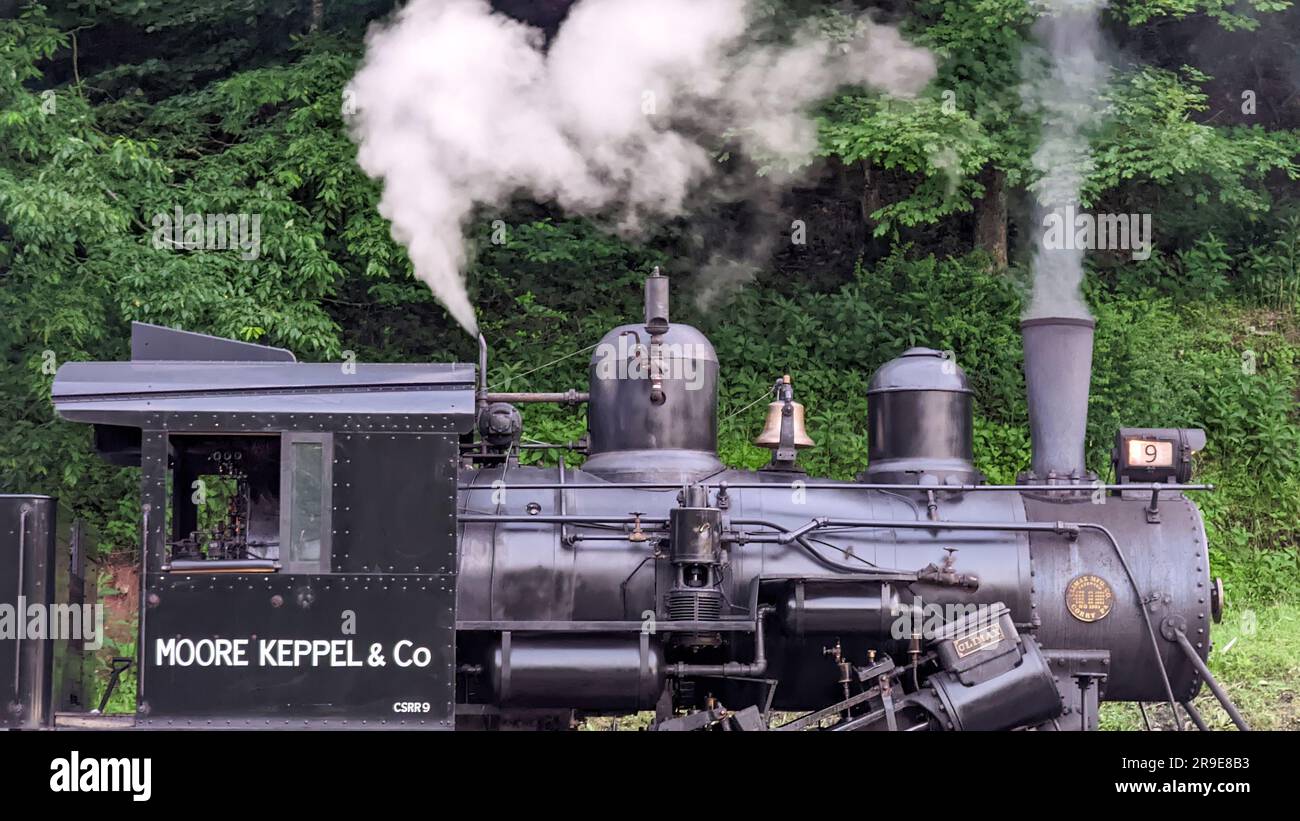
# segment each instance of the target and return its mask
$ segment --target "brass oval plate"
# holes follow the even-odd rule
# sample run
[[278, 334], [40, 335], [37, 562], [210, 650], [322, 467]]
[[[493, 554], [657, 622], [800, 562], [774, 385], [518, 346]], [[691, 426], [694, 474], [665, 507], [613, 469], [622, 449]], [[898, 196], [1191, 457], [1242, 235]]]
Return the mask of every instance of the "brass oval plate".
[[1090, 623], [1104, 618], [1111, 612], [1114, 602], [1114, 594], [1108, 582], [1100, 576], [1093, 574], [1083, 574], [1072, 579], [1066, 587], [1065, 596], [1067, 607], [1072, 616], [1083, 622]]

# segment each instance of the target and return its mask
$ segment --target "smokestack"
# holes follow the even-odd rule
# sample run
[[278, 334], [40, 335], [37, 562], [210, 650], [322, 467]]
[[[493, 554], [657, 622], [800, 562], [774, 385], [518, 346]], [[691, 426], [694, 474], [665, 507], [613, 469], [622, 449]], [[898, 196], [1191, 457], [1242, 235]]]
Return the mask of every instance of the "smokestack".
[[1038, 481], [1047, 480], [1051, 474], [1061, 478], [1086, 475], [1084, 452], [1095, 321], [1091, 319], [1067, 317], [1038, 317], [1021, 322], [1032, 449], [1032, 469]]

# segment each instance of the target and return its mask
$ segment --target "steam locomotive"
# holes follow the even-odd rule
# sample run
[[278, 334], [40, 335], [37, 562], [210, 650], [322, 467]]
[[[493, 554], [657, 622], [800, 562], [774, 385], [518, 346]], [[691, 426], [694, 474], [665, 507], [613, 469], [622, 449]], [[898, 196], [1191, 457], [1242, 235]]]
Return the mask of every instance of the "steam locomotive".
[[[52, 385], [54, 406], [63, 419], [92, 425], [96, 451], [112, 463], [141, 468], [139, 656], [119, 663], [137, 665], [136, 713], [115, 717], [69, 709], [52, 680], [60, 642], [28, 638], [0, 641], [6, 727], [569, 729], [580, 716], [645, 714], [654, 730], [1095, 730], [1101, 701], [1157, 702], [1205, 727], [1191, 700], [1206, 682], [1238, 723], [1242, 721], [1204, 665], [1223, 604], [1222, 585], [1211, 577], [1202, 518], [1187, 494], [1210, 486], [1191, 484], [1192, 456], [1206, 441], [1199, 430], [1128, 428], [1116, 432], [1113, 484], [1101, 483], [1083, 464], [1094, 321], [1046, 316], [1022, 322], [1033, 456], [1031, 469], [1013, 485], [989, 484], [972, 461], [972, 390], [953, 356], [926, 348], [909, 349], [874, 372], [869, 389], [869, 462], [851, 483], [809, 476], [798, 453], [813, 445], [791, 377], [775, 374], [767, 422], [755, 442], [772, 450], [771, 462], [757, 472], [729, 469], [716, 454], [718, 357], [701, 331], [669, 320], [668, 278], [655, 271], [645, 282], [645, 321], [615, 327], [594, 347], [587, 391], [504, 394], [486, 389], [487, 349], [481, 338], [478, 368], [465, 364], [297, 363], [289, 351], [142, 324], [133, 325], [131, 362], [65, 363]], [[0, 590], [11, 599], [55, 605], [56, 575], [54, 501], [43, 496], [0, 497]], [[521, 450], [543, 446], [524, 437], [520, 404], [586, 404], [588, 435], [566, 448], [586, 455], [580, 467], [521, 465]]]

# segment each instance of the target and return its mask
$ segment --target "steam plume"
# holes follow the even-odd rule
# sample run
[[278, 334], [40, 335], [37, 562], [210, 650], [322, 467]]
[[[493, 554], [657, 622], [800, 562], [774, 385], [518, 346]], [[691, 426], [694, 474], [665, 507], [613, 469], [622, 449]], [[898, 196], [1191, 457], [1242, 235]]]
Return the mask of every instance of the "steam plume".
[[[1042, 129], [1040, 143], [1031, 160], [1041, 177], [1033, 187], [1036, 197], [1034, 233], [1040, 238], [1033, 260], [1033, 291], [1025, 318], [1056, 316], [1087, 318], [1091, 316], [1081, 293], [1084, 249], [1072, 247], [1057, 249], [1044, 247], [1044, 220], [1048, 215], [1079, 203], [1080, 191], [1093, 166], [1089, 145], [1089, 130], [1096, 122], [1100, 112], [1098, 100], [1108, 70], [1101, 56], [1102, 38], [1098, 18], [1107, 0], [1039, 0], [1046, 13], [1034, 25], [1034, 36], [1044, 53], [1026, 55], [1022, 93], [1026, 107], [1041, 114]], [[1068, 223], [1064, 230], [1074, 232], [1074, 226]], [[1039, 60], [1045, 56], [1045, 67]]]
[[413, 0], [388, 23], [370, 30], [364, 62], [348, 88], [355, 107], [351, 121], [361, 168], [384, 185], [379, 211], [392, 222], [393, 236], [407, 248], [417, 274], [458, 322], [473, 334], [477, 323], [461, 275], [468, 258], [461, 232], [477, 206], [500, 206], [520, 192], [575, 213], [609, 215], [629, 231], [651, 219], [682, 215], [690, 194], [715, 172], [712, 141], [725, 131], [746, 152], [789, 167], [808, 161], [817, 138], [807, 108], [842, 84], [863, 83], [902, 97], [917, 93], [935, 73], [932, 55], [905, 42], [894, 29], [858, 19], [855, 36], [834, 45], [805, 28], [782, 44], [758, 44], [747, 38], [748, 0], [584, 0], [575, 6], [547, 49], [541, 32], [493, 11], [486, 0]]

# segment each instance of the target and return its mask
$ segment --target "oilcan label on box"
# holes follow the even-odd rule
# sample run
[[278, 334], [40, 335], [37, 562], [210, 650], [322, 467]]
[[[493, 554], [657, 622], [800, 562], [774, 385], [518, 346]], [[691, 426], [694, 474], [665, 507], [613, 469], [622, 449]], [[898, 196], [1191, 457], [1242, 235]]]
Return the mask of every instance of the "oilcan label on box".
[[958, 658], [964, 658], [987, 647], [993, 646], [1001, 642], [1005, 636], [1000, 624], [995, 623], [969, 634], [954, 639], [954, 649]]

